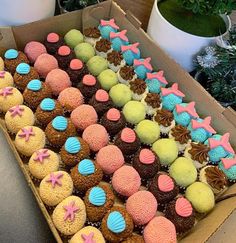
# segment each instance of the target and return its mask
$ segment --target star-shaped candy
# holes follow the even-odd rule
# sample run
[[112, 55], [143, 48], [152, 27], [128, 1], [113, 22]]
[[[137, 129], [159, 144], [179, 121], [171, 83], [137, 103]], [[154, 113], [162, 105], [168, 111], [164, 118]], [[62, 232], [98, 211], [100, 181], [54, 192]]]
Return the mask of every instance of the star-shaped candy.
[[217, 132], [210, 126], [211, 121], [211, 117], [207, 117], [202, 121], [192, 120], [192, 128], [195, 129], [202, 128], [206, 130], [207, 132], [212, 133], [213, 133], [213, 134]]
[[30, 137], [31, 136], [35, 136], [35, 132], [34, 134], [33, 129], [32, 127], [28, 128], [30, 129], [24, 128], [21, 129], [22, 133], [18, 134], [19, 137], [24, 138], [25, 138], [25, 141], [28, 142]]
[[62, 182], [60, 180], [61, 177], [63, 177], [63, 174], [61, 173], [56, 174], [52, 173], [51, 172], [50, 177], [47, 181], [47, 182], [51, 182], [53, 188], [55, 188], [56, 185], [61, 186], [62, 186]]
[[231, 167], [236, 165], [236, 156], [233, 158], [223, 158], [221, 159], [224, 167], [226, 169], [230, 169]]
[[4, 78], [5, 77], [5, 73], [7, 72], [4, 71], [0, 71], [0, 78]]
[[32, 160], [37, 161], [38, 161], [42, 164], [43, 164], [43, 160], [46, 158], [50, 157], [50, 154], [48, 153], [48, 149], [41, 149], [43, 150], [36, 151], [36, 155], [37, 154], [35, 158]]
[[219, 146], [221, 146], [228, 152], [234, 154], [234, 151], [229, 142], [229, 140], [230, 134], [228, 133], [224, 134], [220, 139], [221, 140], [217, 140], [213, 138], [209, 138], [209, 144], [211, 149], [215, 148]]
[[20, 105], [17, 105], [9, 109], [10, 112], [12, 117], [18, 116], [17, 115], [21, 117], [22, 115], [23, 110], [24, 112], [24, 108], [19, 106]]
[[69, 217], [71, 221], [74, 221], [75, 215], [75, 211], [76, 213], [79, 209], [79, 207], [75, 205], [75, 202], [73, 201], [68, 205], [63, 207], [66, 211], [66, 212], [64, 216], [64, 221], [66, 221]]
[[3, 88], [0, 92], [0, 95], [4, 97], [5, 99], [8, 95], [12, 95], [13, 93], [13, 87], [7, 87]]
[[162, 86], [161, 91], [163, 96], [167, 96], [168, 95], [173, 94], [180, 97], [185, 97], [185, 95], [178, 89], [178, 85], [179, 84], [175, 83], [169, 88], [163, 88]]
[[184, 106], [177, 104], [176, 107], [176, 111], [178, 114], [181, 113], [186, 112], [192, 116], [192, 117], [197, 118], [199, 117], [197, 113], [196, 114], [195, 106], [195, 102], [190, 102], [190, 103], [185, 106]]
[[97, 243], [93, 240], [94, 234], [94, 232], [90, 232], [92, 233], [89, 233], [89, 235], [82, 234], [81, 236], [84, 242], [85, 243]]
[[168, 83], [164, 76], [164, 72], [162, 71], [160, 71], [156, 73], [147, 73], [147, 79], [156, 79], [160, 82], [164, 84], [168, 84]]

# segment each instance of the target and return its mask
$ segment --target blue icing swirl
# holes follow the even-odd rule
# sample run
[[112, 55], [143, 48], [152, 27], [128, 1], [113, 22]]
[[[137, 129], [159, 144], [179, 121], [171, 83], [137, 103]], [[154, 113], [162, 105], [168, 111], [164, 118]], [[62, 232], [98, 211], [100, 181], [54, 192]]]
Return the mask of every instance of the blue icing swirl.
[[42, 84], [40, 80], [36, 79], [35, 79], [33, 80], [32, 80], [28, 83], [27, 88], [30, 90], [34, 91], [38, 91], [42, 88]]
[[81, 161], [78, 165], [78, 169], [79, 173], [85, 176], [87, 176], [95, 173], [95, 166], [93, 162], [89, 159], [85, 159]]
[[81, 148], [81, 145], [77, 137], [70, 137], [66, 140], [65, 145], [65, 149], [68, 153], [75, 154], [79, 152]]
[[17, 66], [16, 71], [17, 73], [22, 74], [24, 75], [29, 73], [30, 71], [30, 66], [28, 64], [24, 63], [21, 63]]
[[53, 128], [59, 131], [65, 131], [67, 127], [68, 123], [67, 119], [65, 117], [61, 116], [58, 116], [54, 118], [52, 122], [52, 124]]
[[105, 204], [106, 200], [106, 194], [104, 190], [100, 187], [93, 187], [90, 192], [89, 195], [89, 202], [94, 205], [97, 206], [101, 206]]
[[8, 59], [14, 59], [18, 57], [18, 51], [14, 49], [10, 49], [6, 51], [4, 55], [5, 58]]
[[49, 98], [45, 98], [45, 100], [44, 98], [40, 104], [40, 108], [44, 111], [50, 111], [54, 110], [55, 106], [55, 102], [54, 100]]
[[125, 230], [126, 226], [126, 224], [125, 220], [123, 216], [120, 212], [116, 211], [114, 211], [110, 213], [107, 220], [107, 225], [108, 229], [114, 233], [121, 233]]

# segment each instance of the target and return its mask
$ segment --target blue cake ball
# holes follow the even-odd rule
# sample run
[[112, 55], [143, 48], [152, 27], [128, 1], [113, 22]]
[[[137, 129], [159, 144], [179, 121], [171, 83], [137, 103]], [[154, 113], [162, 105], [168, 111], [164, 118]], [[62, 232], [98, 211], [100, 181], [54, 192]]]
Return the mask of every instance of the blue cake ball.
[[146, 77], [147, 73], [153, 72], [152, 71], [153, 69], [151, 63], [150, 65], [151, 58], [148, 58], [144, 59], [135, 59], [134, 61], [134, 65], [135, 73], [137, 74], [138, 78], [143, 79], [143, 80], [147, 78]]
[[168, 83], [165, 78], [163, 74], [165, 72], [161, 71], [158, 71], [160, 72], [147, 73], [147, 79], [144, 81], [146, 82], [150, 93], [155, 93], [159, 94], [160, 92], [161, 87], [166, 87], [166, 86]]
[[132, 66], [135, 59], [140, 59], [141, 53], [138, 47], [139, 45], [139, 43], [133, 43], [135, 44], [121, 46], [121, 49], [123, 57], [126, 62], [126, 64], [131, 66], [131, 64]]
[[110, 35], [110, 40], [112, 44], [112, 48], [117, 51], [120, 52], [121, 50], [121, 46], [128, 45], [129, 43], [127, 36], [126, 37], [127, 30], [123, 30], [123, 31], [115, 33], [116, 32], [111, 32]]
[[229, 180], [235, 182], [236, 178], [236, 155], [234, 154], [235, 155], [230, 155], [226, 157], [228, 158], [222, 158], [218, 165], [219, 169], [222, 170]]
[[109, 40], [110, 38], [110, 33], [113, 32], [118, 32], [116, 31], [120, 28], [115, 24], [115, 20], [113, 19], [111, 19], [107, 21], [105, 20], [101, 20], [100, 25], [99, 24], [98, 28], [100, 31], [102, 38], [107, 39]]

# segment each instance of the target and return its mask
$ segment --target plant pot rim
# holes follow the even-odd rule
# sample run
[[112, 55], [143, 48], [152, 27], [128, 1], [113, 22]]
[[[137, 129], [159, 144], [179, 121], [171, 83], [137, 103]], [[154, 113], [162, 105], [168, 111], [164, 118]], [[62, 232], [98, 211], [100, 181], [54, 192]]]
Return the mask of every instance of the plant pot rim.
[[155, 11], [156, 9], [157, 14], [159, 14], [162, 20], [170, 27], [174, 28], [180, 32], [180, 33], [188, 35], [189, 37], [193, 37], [201, 39], [207, 39], [211, 40], [212, 39], [221, 37], [227, 34], [228, 30], [231, 28], [232, 24], [231, 20], [229, 16], [224, 14], [220, 14], [219, 16], [221, 16], [225, 23], [227, 28], [226, 32], [220, 35], [216, 36], [208, 37], [200, 36], [192, 34], [191, 34], [180, 29], [175, 26], [165, 19], [159, 10], [158, 5], [157, 3], [161, 0], [155, 0], [154, 5]]

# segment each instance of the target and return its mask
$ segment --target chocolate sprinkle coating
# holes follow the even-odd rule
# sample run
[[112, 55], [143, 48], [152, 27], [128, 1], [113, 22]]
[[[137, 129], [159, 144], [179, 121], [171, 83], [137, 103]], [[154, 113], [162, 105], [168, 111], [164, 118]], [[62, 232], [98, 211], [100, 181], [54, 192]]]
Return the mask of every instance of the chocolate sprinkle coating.
[[96, 42], [95, 49], [99, 52], [105, 52], [105, 53], [109, 51], [111, 48], [112, 43], [108, 40], [106, 39], [100, 39], [100, 40]]

